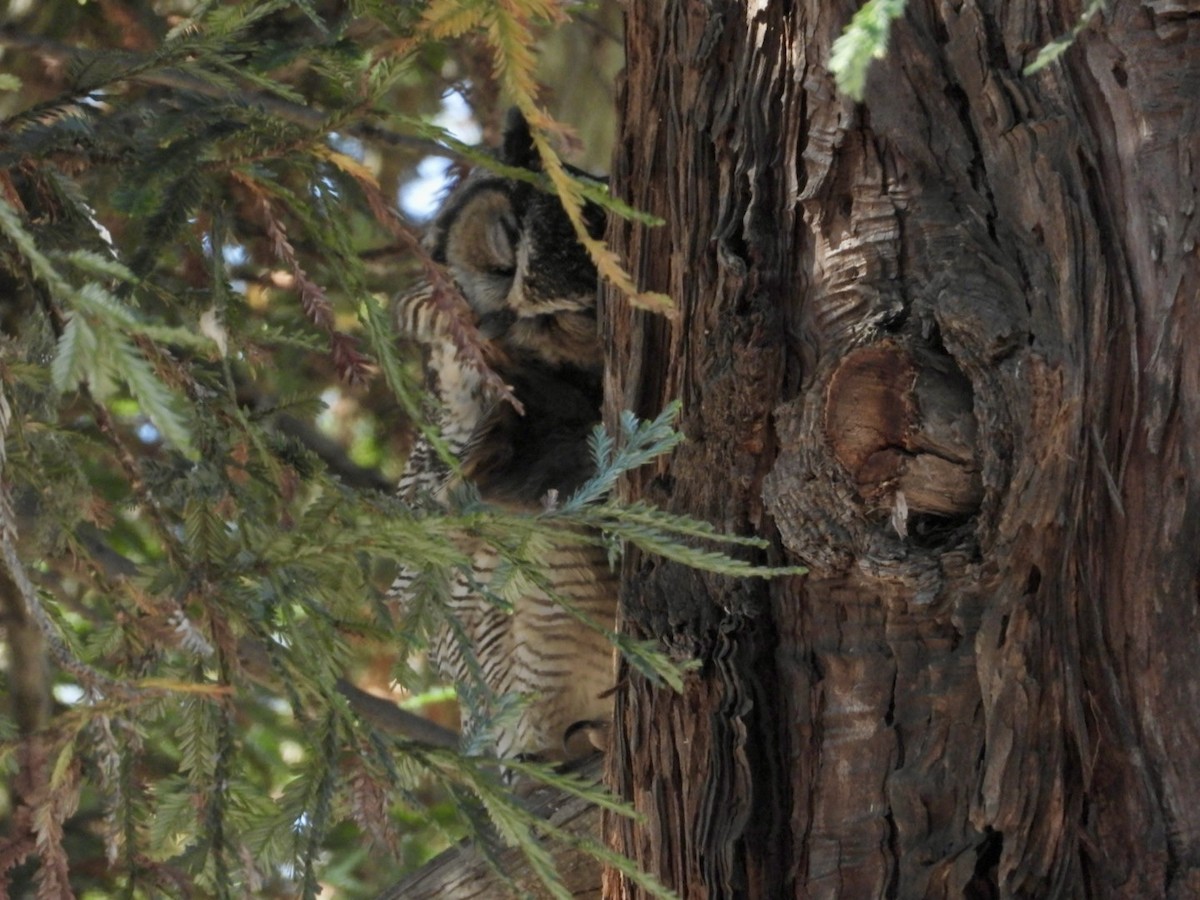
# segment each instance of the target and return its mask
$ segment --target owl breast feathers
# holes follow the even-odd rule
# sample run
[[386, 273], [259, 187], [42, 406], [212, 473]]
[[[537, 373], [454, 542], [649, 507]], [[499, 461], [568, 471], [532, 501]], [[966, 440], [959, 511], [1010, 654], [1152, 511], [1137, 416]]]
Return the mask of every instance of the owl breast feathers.
[[[485, 501], [513, 510], [537, 512], [550, 492], [569, 495], [594, 472], [586, 441], [600, 417], [602, 358], [596, 323], [596, 269], [556, 197], [531, 184], [478, 167], [457, 186], [427, 232], [433, 258], [445, 265], [459, 287], [485, 340], [491, 366], [523, 406], [521, 414], [461, 359], [425, 289], [399, 299], [396, 312], [403, 331], [423, 344], [429, 378], [441, 406], [440, 431], [460, 465], [461, 477], [473, 483]], [[546, 542], [537, 559], [540, 578], [528, 580], [507, 611], [487, 596], [505, 562], [492, 546], [470, 546], [474, 565], [452, 587], [447, 620], [433, 642], [431, 660], [443, 676], [459, 685], [460, 697], [486, 699], [464, 704], [464, 725], [469, 733], [482, 717], [487, 697], [522, 696], [526, 702], [492, 729], [498, 756], [526, 755], [555, 760], [578, 755], [591, 747], [576, 738], [564, 745], [579, 723], [606, 723], [611, 714], [612, 646], [602, 633], [579, 622], [579, 615], [611, 629], [616, 612], [616, 582], [603, 548], [574, 534], [562, 542]], [[443, 501], [451, 474], [425, 441], [417, 441], [399, 489], [406, 500], [425, 493]], [[539, 171], [540, 165], [525, 119], [510, 113], [498, 159], [505, 165]], [[589, 204], [584, 215], [593, 236], [604, 229], [604, 211]], [[402, 601], [413, 592], [413, 574], [405, 569], [392, 589]]]

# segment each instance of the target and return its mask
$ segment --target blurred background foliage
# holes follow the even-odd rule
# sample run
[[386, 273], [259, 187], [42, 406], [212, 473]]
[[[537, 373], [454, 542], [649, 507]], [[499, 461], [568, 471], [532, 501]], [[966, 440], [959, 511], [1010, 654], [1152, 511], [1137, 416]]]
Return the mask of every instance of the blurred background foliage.
[[[494, 772], [396, 734], [364, 712], [365, 693], [411, 707], [453, 729], [454, 704], [431, 686], [421, 667], [422, 630], [387, 606], [385, 591], [399, 563], [417, 564], [433, 578], [462, 563], [448, 535], [391, 499], [417, 420], [427, 412], [417, 358], [395, 340], [387, 300], [423, 277], [418, 235], [460, 157], [442, 138], [492, 145], [509, 100], [496, 85], [497, 49], [481, 28], [441, 42], [425, 37], [425, 3], [376, 0], [10, 0], [0, 18], [0, 425], [6, 425], [4, 537], [21, 559], [4, 577], [0, 692], [13, 700], [0, 716], [0, 892], [18, 896], [370, 896], [474, 826], [478, 809], [502, 821]], [[535, 34], [539, 103], [575, 132], [561, 143], [565, 158], [595, 173], [606, 170], [613, 128], [612, 82], [622, 58], [617, 4], [460, 1], [463, 9], [501, 10]], [[525, 526], [467, 509], [473, 527], [511, 541]], [[35, 616], [22, 613], [22, 590], [37, 598]]]

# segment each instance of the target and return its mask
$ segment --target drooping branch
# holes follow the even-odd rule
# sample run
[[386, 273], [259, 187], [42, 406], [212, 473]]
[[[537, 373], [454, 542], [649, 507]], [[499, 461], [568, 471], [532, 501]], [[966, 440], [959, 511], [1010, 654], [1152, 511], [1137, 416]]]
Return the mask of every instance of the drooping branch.
[[[235, 96], [220, 86], [174, 69], [154, 69], [130, 75], [128, 81], [196, 94], [243, 105], [256, 107], [272, 117], [314, 130], [326, 129], [329, 116], [320, 109], [275, 97], [247, 85], [242, 85]], [[101, 59], [110, 64], [116, 55], [132, 67], [144, 66], [148, 59], [145, 55], [130, 52], [94, 51], [35, 36], [22, 34], [11, 28], [0, 28], [0, 47], [26, 51], [59, 62], [85, 62]], [[370, 123], [360, 123], [346, 128], [345, 133], [365, 141], [401, 147], [452, 158], [459, 155], [454, 149], [427, 138], [405, 134]]]
[[[525, 854], [516, 847], [481, 847], [473, 842], [465, 841], [440, 855], [418, 871], [380, 894], [377, 900], [475, 900], [479, 898], [509, 896], [509, 891], [497, 877], [494, 867], [498, 867], [528, 896], [543, 900], [552, 896], [532, 869]], [[524, 806], [557, 828], [579, 837], [596, 838], [600, 833], [601, 818], [599, 808], [584, 799], [544, 785], [540, 785], [527, 796]], [[597, 859], [578, 848], [553, 840], [543, 842], [569, 895], [576, 898], [599, 897], [602, 868]], [[599, 780], [602, 760], [595, 756], [576, 772], [590, 780]]]

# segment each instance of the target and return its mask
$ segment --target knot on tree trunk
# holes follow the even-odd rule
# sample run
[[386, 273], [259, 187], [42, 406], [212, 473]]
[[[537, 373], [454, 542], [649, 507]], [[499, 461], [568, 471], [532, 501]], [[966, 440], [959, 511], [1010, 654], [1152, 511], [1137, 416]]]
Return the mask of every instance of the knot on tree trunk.
[[960, 521], [977, 512], [983, 496], [976, 450], [976, 430], [970, 384], [948, 357], [928, 351], [918, 355], [890, 340], [854, 350], [841, 360], [827, 386], [823, 428], [834, 457], [848, 473], [866, 510], [890, 510], [892, 523], [901, 536], [907, 536], [909, 517], [928, 516]]
[[887, 567], [897, 575], [917, 575], [937, 552], [956, 546], [983, 504], [984, 494], [974, 395], [971, 383], [945, 351], [891, 337], [850, 351], [835, 360], [817, 382], [825, 385], [775, 409], [780, 454], [764, 488], [764, 497], [788, 548], [819, 574], [843, 571], [856, 563]]

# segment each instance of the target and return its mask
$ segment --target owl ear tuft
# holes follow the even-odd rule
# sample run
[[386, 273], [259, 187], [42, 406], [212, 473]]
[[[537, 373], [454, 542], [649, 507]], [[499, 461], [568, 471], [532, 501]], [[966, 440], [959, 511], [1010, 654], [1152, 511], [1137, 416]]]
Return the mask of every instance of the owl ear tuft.
[[504, 164], [540, 172], [541, 166], [540, 159], [535, 148], [528, 122], [517, 107], [511, 107], [506, 115], [503, 131], [500, 158]]

